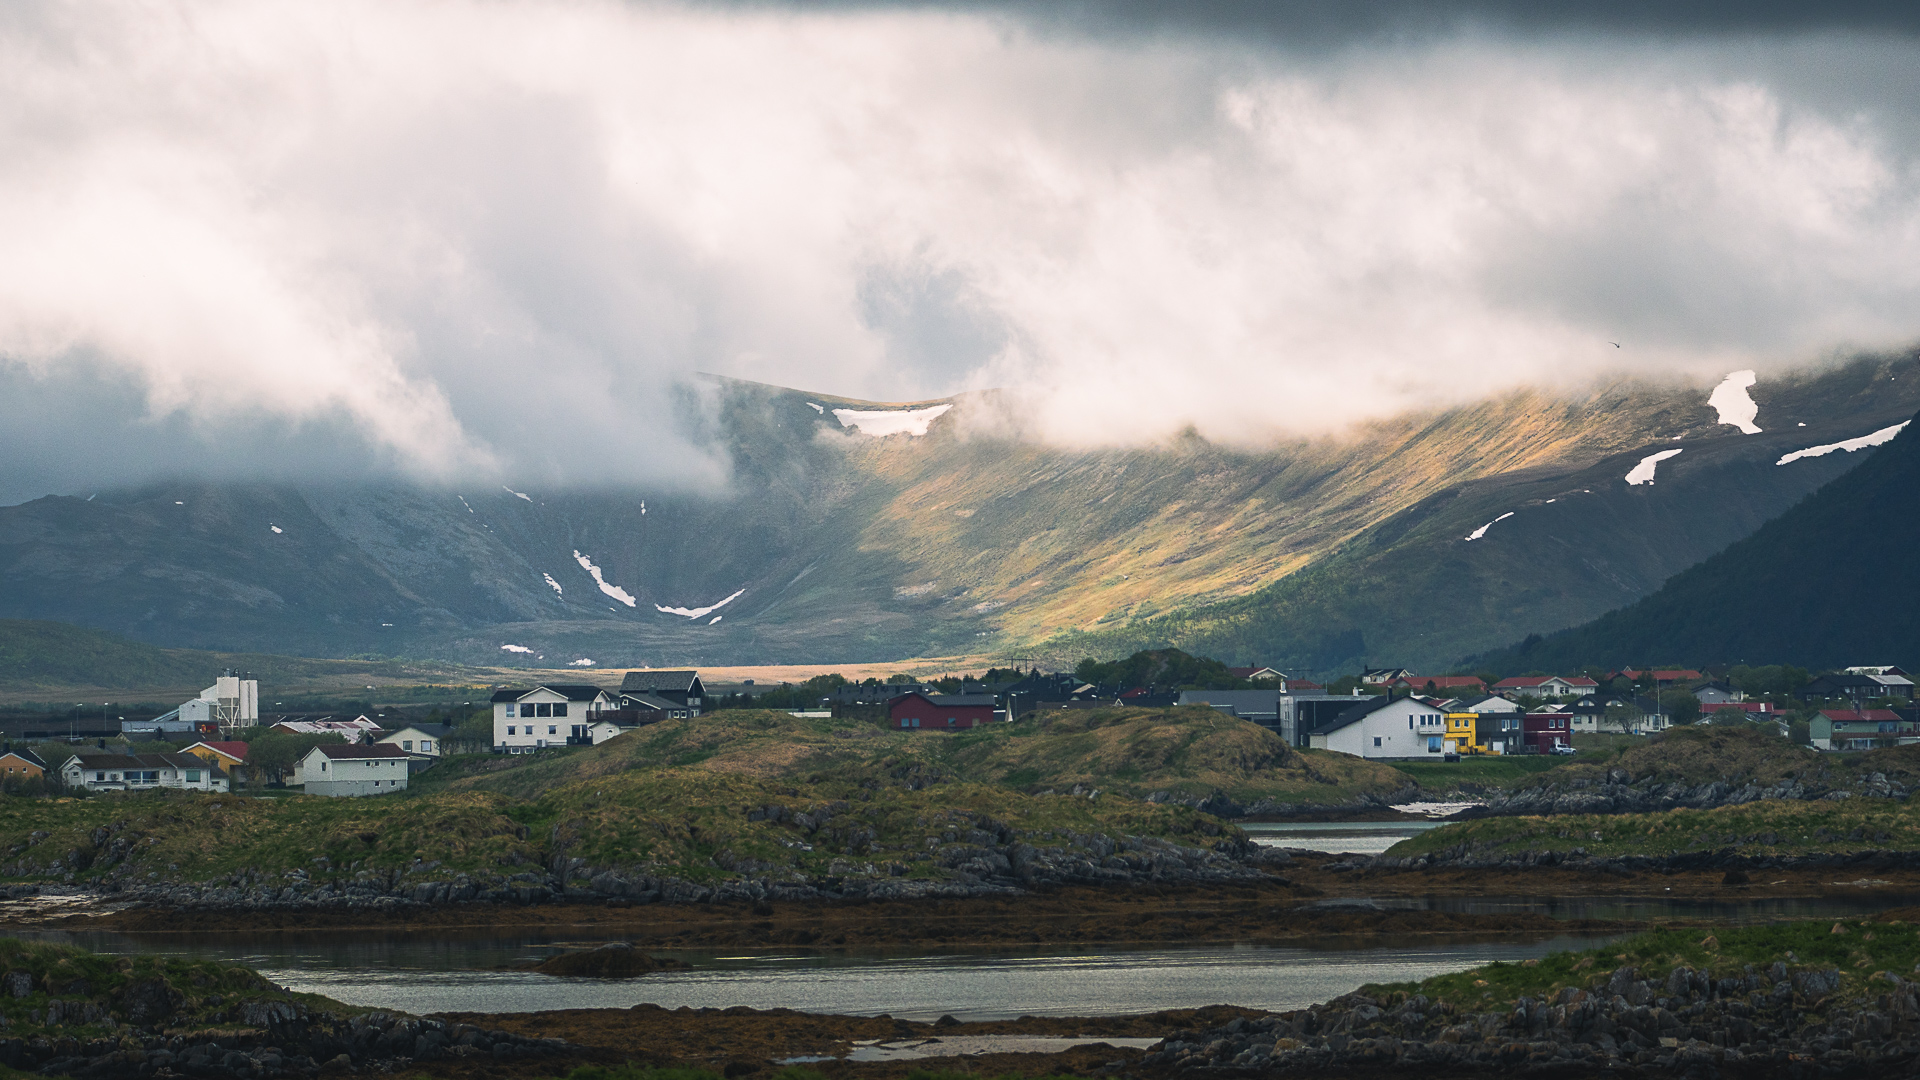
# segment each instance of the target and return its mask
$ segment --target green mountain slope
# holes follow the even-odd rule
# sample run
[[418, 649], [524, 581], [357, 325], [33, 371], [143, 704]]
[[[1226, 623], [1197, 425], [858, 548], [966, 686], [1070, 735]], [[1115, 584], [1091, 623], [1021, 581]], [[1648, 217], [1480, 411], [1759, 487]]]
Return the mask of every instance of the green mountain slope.
[[1920, 615], [1913, 603], [1920, 594], [1920, 502], [1920, 436], [1911, 425], [1852, 469], [1728, 549], [1677, 575], [1652, 595], [1583, 625], [1489, 654], [1483, 662], [1499, 670], [1570, 669], [1583, 664], [1620, 665], [1684, 658], [1689, 664], [1787, 662], [1812, 667], [1873, 663], [1912, 663], [1920, 654]]
[[[1228, 659], [1324, 669], [1362, 659], [1427, 667], [1592, 618], [1652, 591], [1666, 578], [1746, 534], [1852, 464], [1843, 453], [1775, 467], [1777, 457], [1812, 444], [1851, 438], [1920, 409], [1920, 362], [1911, 355], [1762, 380], [1754, 389], [1762, 435], [1719, 424], [1704, 384], [1625, 382], [1559, 395], [1529, 391], [1365, 425], [1340, 437], [1233, 448], [1190, 437], [1163, 444], [1078, 450], [1019, 436], [1018, 405], [990, 392], [956, 398], [923, 436], [871, 437], [841, 423], [834, 410], [903, 408], [728, 380], [703, 391], [697, 416], [727, 479], [704, 490], [550, 490], [487, 483], [458, 488], [180, 483], [0, 508], [0, 616], [78, 622], [158, 645], [319, 655], [423, 655], [470, 664], [601, 667], [890, 661], [915, 656], [1034, 657], [1057, 662], [1169, 643]], [[1640, 457], [1678, 448], [1651, 486], [1623, 480]]]

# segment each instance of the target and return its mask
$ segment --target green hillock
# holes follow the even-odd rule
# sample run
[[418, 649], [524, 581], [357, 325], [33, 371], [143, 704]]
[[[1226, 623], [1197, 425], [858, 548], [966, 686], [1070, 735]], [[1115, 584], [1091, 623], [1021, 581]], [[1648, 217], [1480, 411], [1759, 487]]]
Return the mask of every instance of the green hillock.
[[1589, 991], [1598, 988], [1620, 967], [1634, 968], [1636, 979], [1662, 983], [1675, 968], [1686, 967], [1714, 978], [1745, 976], [1750, 971], [1785, 962], [1789, 972], [1838, 970], [1840, 983], [1827, 1000], [1836, 1003], [1884, 993], [1920, 965], [1920, 928], [1902, 923], [1853, 919], [1705, 929], [1658, 929], [1591, 949], [1556, 953], [1535, 961], [1497, 964], [1420, 981], [1364, 986], [1359, 992], [1375, 997], [1418, 994], [1462, 1008], [1485, 1012], [1516, 1003], [1522, 997], [1545, 999], [1567, 988]]
[[1578, 849], [1592, 856], [1663, 856], [1718, 851], [1743, 856], [1799, 855], [1877, 850], [1920, 851], [1920, 808], [1892, 800], [1854, 799], [1839, 801], [1765, 800], [1704, 810], [1685, 808], [1649, 813], [1497, 817], [1446, 824], [1394, 845], [1386, 854], [1413, 857], [1463, 846], [1477, 857], [1530, 851], [1570, 853]]

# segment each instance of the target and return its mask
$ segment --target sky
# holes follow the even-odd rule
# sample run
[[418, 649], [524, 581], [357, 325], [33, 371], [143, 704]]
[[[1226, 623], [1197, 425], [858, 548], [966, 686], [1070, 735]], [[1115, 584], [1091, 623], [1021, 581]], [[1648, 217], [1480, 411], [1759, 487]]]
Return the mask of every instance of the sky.
[[1249, 444], [1528, 385], [1575, 386], [1622, 374], [1714, 380], [1737, 367], [1766, 371], [1920, 340], [1920, 24], [1904, 5], [1395, 3], [619, 3], [584, 0], [340, 0], [330, 3], [17, 0], [0, 11], [0, 503], [167, 477], [497, 479], [550, 485], [724, 484], [724, 470], [676, 424], [676, 387], [698, 370], [872, 400], [911, 401], [993, 386], [1014, 390], [1031, 436], [1073, 445], [1162, 438], [1191, 426], [1209, 438]]

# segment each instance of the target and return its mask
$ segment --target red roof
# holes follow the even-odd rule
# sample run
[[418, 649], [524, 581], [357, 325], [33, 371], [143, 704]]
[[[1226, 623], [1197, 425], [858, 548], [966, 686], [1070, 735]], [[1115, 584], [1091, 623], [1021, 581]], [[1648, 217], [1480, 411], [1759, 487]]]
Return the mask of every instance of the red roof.
[[1424, 688], [1430, 685], [1437, 689], [1466, 688], [1485, 688], [1483, 680], [1475, 676], [1430, 676], [1408, 675], [1395, 680], [1395, 685], [1404, 684], [1416, 688]]
[[1325, 686], [1306, 680], [1286, 680], [1285, 689], [1290, 692], [1294, 691], [1323, 690]]
[[249, 745], [243, 741], [203, 741], [193, 745], [208, 747], [228, 756], [243, 761], [247, 760]]
[[1594, 680], [1583, 676], [1564, 677], [1552, 676], [1543, 677], [1510, 677], [1495, 684], [1495, 689], [1506, 688], [1512, 689], [1535, 688], [1555, 679], [1574, 687], [1592, 688], [1598, 685]]
[[1844, 710], [1821, 710], [1818, 714], [1836, 722], [1891, 722], [1900, 721], [1901, 717], [1891, 709], [1869, 709], [1864, 711]]

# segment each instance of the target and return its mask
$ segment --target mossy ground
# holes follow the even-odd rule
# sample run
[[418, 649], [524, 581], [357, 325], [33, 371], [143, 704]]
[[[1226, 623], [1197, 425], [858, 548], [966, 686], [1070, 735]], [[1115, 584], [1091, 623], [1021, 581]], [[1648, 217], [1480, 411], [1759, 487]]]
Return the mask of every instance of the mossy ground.
[[1491, 818], [1448, 824], [1398, 843], [1387, 853], [1398, 857], [1425, 854], [1467, 844], [1476, 854], [1584, 849], [1590, 855], [1634, 855], [1665, 856], [1691, 852], [1726, 850], [1741, 855], [1795, 855], [1876, 850], [1920, 850], [1920, 808], [1901, 801], [1855, 799], [1817, 802], [1769, 800], [1706, 810], [1681, 809], [1641, 814], [1524, 816]]
[[1510, 1006], [1522, 997], [1542, 998], [1567, 987], [1590, 990], [1620, 967], [1633, 967], [1640, 979], [1663, 981], [1675, 967], [1689, 967], [1719, 978], [1784, 962], [1790, 971], [1838, 969], [1842, 979], [1833, 999], [1842, 1001], [1884, 991], [1891, 986], [1884, 973], [1910, 978], [1920, 961], [1920, 929], [1906, 923], [1853, 919], [1836, 922], [1827, 920], [1713, 929], [1657, 929], [1593, 949], [1558, 953], [1524, 963], [1501, 963], [1417, 982], [1369, 985], [1360, 990], [1370, 995], [1417, 993], [1464, 1008], [1489, 1011]]

